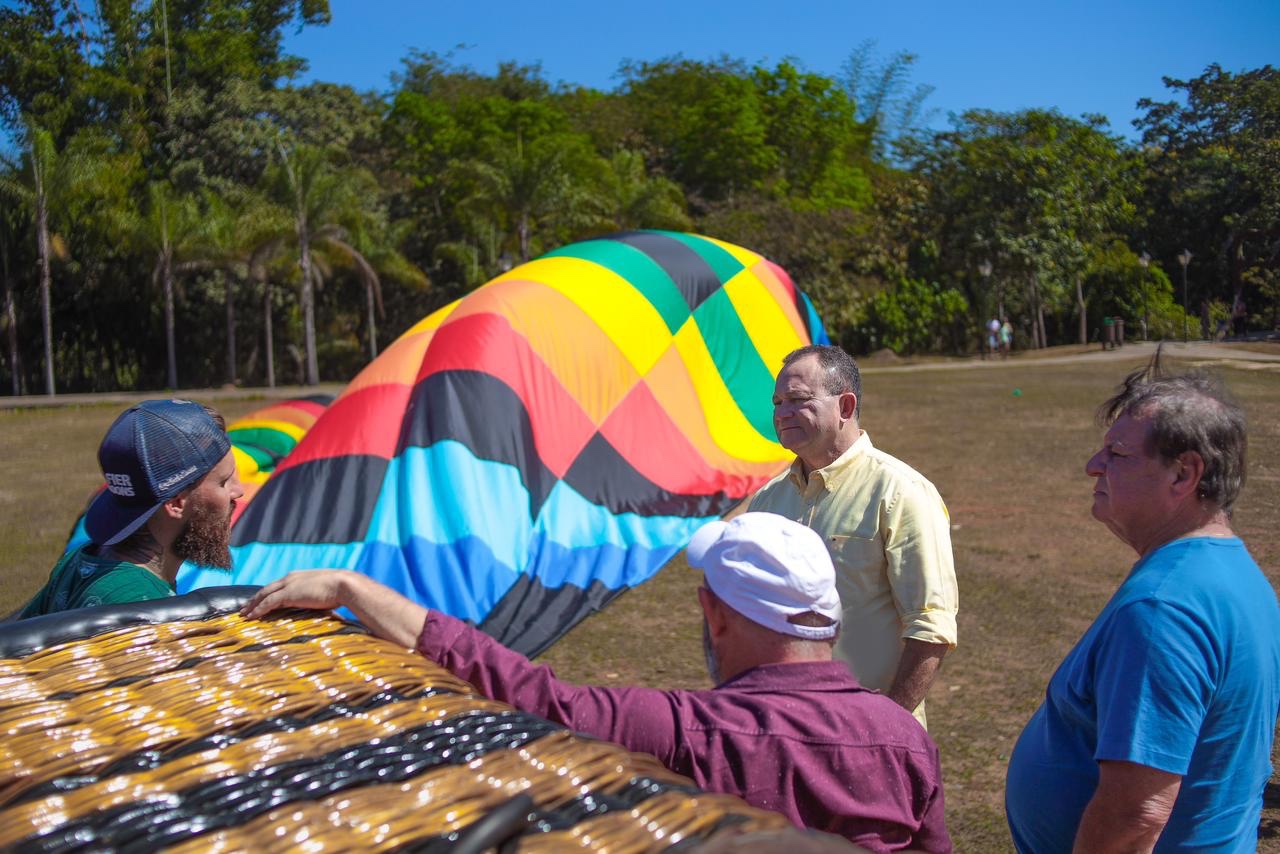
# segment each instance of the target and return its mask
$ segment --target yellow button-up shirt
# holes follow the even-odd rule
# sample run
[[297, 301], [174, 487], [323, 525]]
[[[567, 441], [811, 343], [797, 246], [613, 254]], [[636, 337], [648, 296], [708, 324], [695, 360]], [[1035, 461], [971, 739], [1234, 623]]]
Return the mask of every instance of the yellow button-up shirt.
[[[935, 487], [911, 467], [874, 447], [866, 432], [835, 461], [804, 478], [799, 460], [755, 493], [748, 509], [776, 513], [805, 524], [824, 537], [835, 565], [843, 612], [836, 652], [864, 686], [885, 691], [893, 685], [905, 638], [956, 646], [958, 599], [947, 509]], [[914, 714], [924, 724], [926, 719], [923, 701]]]

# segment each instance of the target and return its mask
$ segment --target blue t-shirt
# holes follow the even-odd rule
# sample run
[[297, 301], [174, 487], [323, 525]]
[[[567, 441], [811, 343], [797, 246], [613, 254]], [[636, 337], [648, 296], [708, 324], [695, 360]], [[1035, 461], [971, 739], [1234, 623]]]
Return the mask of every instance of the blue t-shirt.
[[1045, 700], [1022, 732], [1011, 758], [1006, 785], [1006, 811], [1016, 847], [1023, 852], [1070, 852], [1083, 811], [1096, 790], [1099, 760], [1129, 761], [1183, 776], [1181, 789], [1155, 851], [1255, 851], [1264, 787], [1270, 775], [1270, 750], [1280, 702], [1280, 608], [1270, 585], [1238, 538], [1191, 538], [1169, 543], [1142, 558], [1050, 680]]

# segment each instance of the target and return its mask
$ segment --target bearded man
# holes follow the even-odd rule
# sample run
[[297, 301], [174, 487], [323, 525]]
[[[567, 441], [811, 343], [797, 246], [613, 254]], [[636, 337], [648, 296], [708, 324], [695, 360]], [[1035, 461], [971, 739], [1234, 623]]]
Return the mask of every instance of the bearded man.
[[85, 523], [91, 542], [66, 554], [54, 568], [46, 584], [19, 613], [19, 619], [85, 607], [172, 597], [177, 573], [183, 561], [230, 570], [229, 527], [236, 502], [243, 494], [224, 421], [215, 411], [187, 400], [149, 400], [134, 406], [118, 417], [106, 434], [98, 452], [106, 487], [86, 510]]

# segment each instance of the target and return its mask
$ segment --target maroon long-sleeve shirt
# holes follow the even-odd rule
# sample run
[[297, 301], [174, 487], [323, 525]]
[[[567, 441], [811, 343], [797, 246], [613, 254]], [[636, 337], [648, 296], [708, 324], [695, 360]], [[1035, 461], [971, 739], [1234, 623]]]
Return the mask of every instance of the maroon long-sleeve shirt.
[[559, 681], [549, 667], [536, 665], [459, 620], [431, 610], [419, 638], [418, 650], [489, 696], [586, 734], [654, 755], [671, 770], [686, 775], [704, 789], [737, 795], [753, 806], [780, 812], [799, 826], [838, 834], [873, 851], [893, 851], [910, 847], [932, 852], [952, 851], [946, 827], [938, 748], [913, 716], [886, 697], [861, 687], [841, 662], [812, 662], [764, 665], [748, 670], [710, 691], [575, 686]]

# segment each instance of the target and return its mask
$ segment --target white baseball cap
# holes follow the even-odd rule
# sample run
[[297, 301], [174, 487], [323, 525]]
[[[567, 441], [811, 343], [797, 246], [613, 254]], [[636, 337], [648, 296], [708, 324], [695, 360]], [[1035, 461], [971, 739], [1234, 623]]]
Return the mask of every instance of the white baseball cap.
[[[703, 571], [708, 588], [731, 609], [760, 625], [777, 632], [806, 639], [831, 639], [837, 633], [841, 610], [832, 560], [821, 536], [805, 526], [773, 513], [747, 512], [727, 522], [718, 519], [705, 525], [694, 534], [687, 548], [688, 564]], [[794, 624], [786, 618], [812, 612], [832, 620], [832, 625], [817, 627]]]

